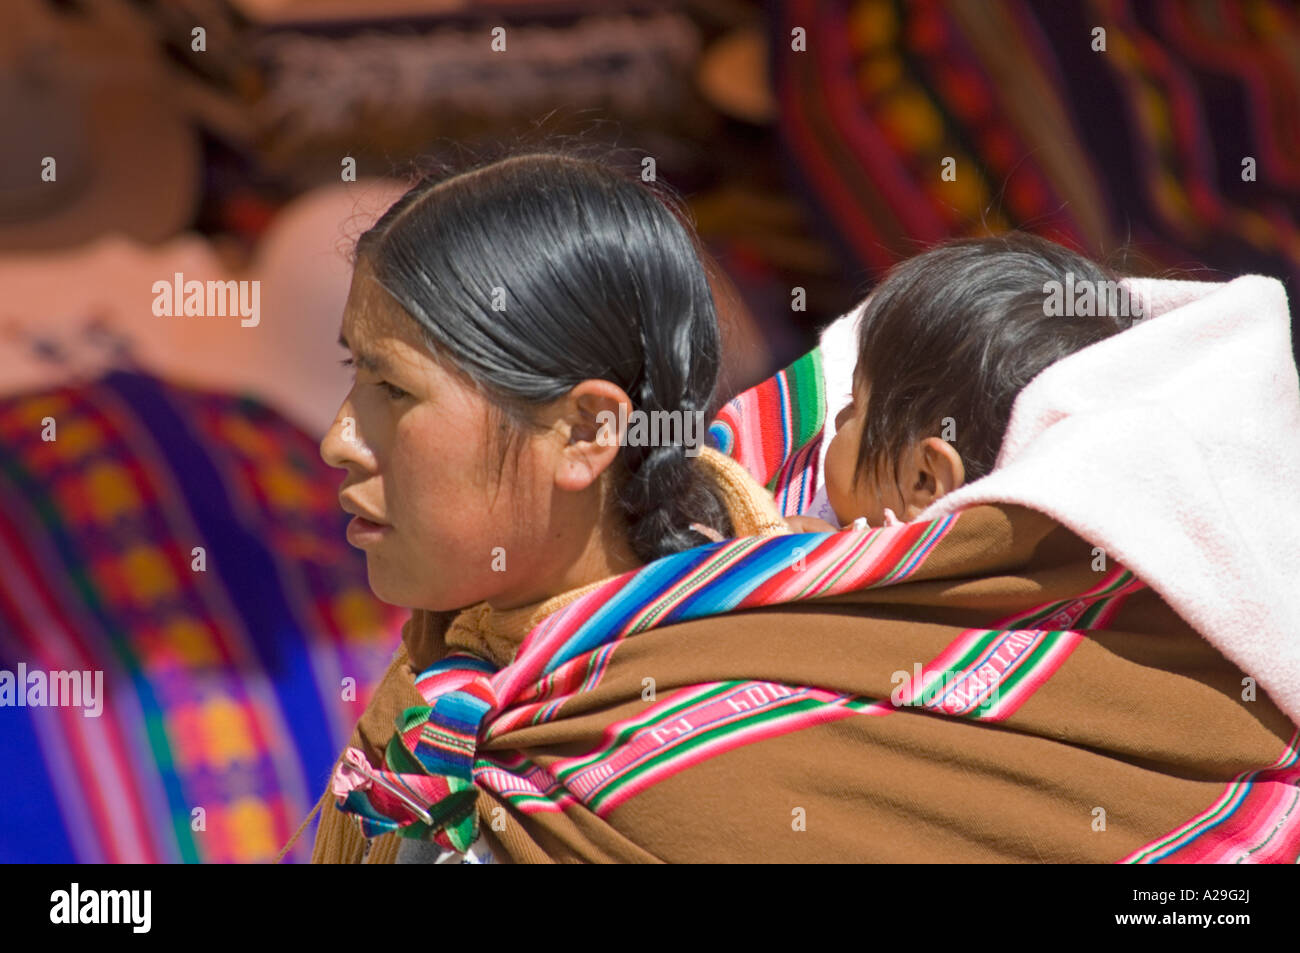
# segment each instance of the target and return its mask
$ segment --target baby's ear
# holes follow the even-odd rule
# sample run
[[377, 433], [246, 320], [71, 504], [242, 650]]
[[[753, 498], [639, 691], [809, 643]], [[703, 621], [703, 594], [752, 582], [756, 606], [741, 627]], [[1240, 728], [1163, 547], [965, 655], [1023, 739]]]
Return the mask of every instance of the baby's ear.
[[906, 489], [903, 518], [909, 521], [935, 501], [963, 485], [965, 476], [964, 467], [960, 456], [952, 445], [937, 437], [930, 437], [914, 445], [910, 455], [911, 462], [910, 477], [904, 485]]
[[923, 468], [931, 472], [933, 493], [930, 503], [961, 487], [965, 481], [965, 473], [964, 464], [959, 453], [950, 443], [938, 437], [929, 437], [922, 442], [922, 451], [924, 459]]

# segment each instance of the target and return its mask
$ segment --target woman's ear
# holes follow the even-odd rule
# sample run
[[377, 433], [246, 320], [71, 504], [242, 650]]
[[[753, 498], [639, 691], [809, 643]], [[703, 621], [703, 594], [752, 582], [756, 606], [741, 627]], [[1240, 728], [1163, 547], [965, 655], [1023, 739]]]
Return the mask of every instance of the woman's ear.
[[912, 466], [903, 485], [905, 513], [900, 515], [908, 522], [935, 501], [962, 486], [965, 478], [964, 465], [959, 454], [952, 445], [938, 437], [929, 437], [914, 446], [911, 456]]
[[587, 379], [574, 386], [563, 399], [561, 418], [557, 423], [564, 440], [556, 459], [555, 486], [569, 492], [579, 492], [593, 484], [603, 472], [613, 464], [622, 446], [627, 417], [631, 410], [631, 402], [625, 391], [611, 382], [600, 379]]

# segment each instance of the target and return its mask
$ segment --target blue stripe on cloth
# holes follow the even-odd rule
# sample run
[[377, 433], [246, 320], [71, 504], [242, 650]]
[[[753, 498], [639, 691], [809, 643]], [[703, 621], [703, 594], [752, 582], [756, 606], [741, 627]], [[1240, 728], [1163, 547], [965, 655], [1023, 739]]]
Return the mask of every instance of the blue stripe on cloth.
[[635, 577], [592, 615], [553, 656], [542, 672], [547, 675], [571, 659], [591, 650], [611, 639], [615, 633], [621, 632], [630, 620], [645, 609], [647, 597], [666, 589], [672, 580], [686, 577], [711, 556], [714, 548], [720, 543], [694, 548], [664, 557], [641, 568]]
[[[5, 764], [3, 805], [4, 815], [0, 820], [0, 863], [78, 863], [91, 858], [77, 855], [69, 838], [54, 792], [55, 786], [43, 758], [40, 744], [31, 721], [33, 709], [6, 707], [0, 710], [0, 763]], [[15, 670], [14, 660], [0, 657], [0, 666], [11, 671]], [[50, 715], [51, 709], [40, 709], [39, 714]]]
[[484, 714], [488, 711], [490, 706], [478, 698], [468, 696], [455, 692], [439, 697], [434, 706], [439, 723], [454, 730], [475, 733]]
[[740, 562], [733, 565], [724, 573], [706, 583], [677, 605], [662, 622], [665, 624], [731, 611], [756, 589], [766, 583], [774, 575], [793, 566], [799, 557], [794, 550], [802, 549], [804, 555], [831, 535], [830, 533], [785, 534], [768, 538], [748, 552]]

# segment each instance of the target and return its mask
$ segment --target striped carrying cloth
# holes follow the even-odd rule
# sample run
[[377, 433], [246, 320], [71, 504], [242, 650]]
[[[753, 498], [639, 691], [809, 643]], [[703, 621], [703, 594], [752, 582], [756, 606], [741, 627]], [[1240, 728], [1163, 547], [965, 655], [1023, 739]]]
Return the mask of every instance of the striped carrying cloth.
[[708, 430], [709, 444], [740, 462], [755, 479], [773, 494], [779, 511], [785, 516], [806, 513], [819, 487], [819, 456], [827, 410], [822, 349], [816, 347], [770, 378], [745, 391], [724, 405]]
[[[930, 522], [834, 533], [748, 537], [692, 549], [611, 579], [534, 626], [511, 659], [474, 660], [444, 641], [445, 618], [417, 611], [404, 632], [404, 645], [358, 727], [354, 765], [336, 771], [336, 804], [369, 836], [427, 838], [460, 850], [482, 835], [497, 858], [521, 861], [1157, 861], [1295, 861], [1300, 854], [1298, 730], [1266, 697], [1243, 694], [1241, 673], [1187, 627], [1152, 590], [1045, 516], [1014, 506], [980, 506]], [[346, 844], [328, 860], [356, 859], [354, 844]]]

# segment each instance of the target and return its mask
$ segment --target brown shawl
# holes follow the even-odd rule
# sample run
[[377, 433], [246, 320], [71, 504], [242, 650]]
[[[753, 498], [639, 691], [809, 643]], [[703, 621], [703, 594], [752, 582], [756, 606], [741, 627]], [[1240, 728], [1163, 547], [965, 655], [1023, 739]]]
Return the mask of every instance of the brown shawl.
[[[659, 701], [692, 686], [739, 681], [759, 685], [748, 704], [761, 705], [792, 686], [809, 686], [878, 703], [847, 715], [727, 747], [600, 811], [576, 804], [562, 811], [527, 813], [511, 800], [481, 789], [478, 808], [484, 835], [497, 860], [524, 862], [711, 862], [718, 861], [1049, 862], [1224, 858], [1225, 850], [1254, 859], [1273, 859], [1269, 851], [1297, 851], [1295, 830], [1284, 844], [1268, 830], [1278, 785], [1293, 783], [1296, 729], [1265, 695], [1243, 690], [1243, 674], [1179, 618], [1156, 593], [1133, 580], [1112, 597], [1084, 606], [1078, 599], [1123, 568], [1100, 563], [1092, 547], [1043, 515], [1021, 507], [988, 505], [966, 511], [905, 581], [828, 598], [717, 615], [643, 631], [621, 643], [595, 689], [566, 702], [555, 720], [506, 732], [479, 746], [482, 753], [517, 752], [543, 767], [602, 748], [611, 728], [648, 711], [644, 679], [652, 678]], [[1013, 705], [996, 719], [941, 714], [932, 707], [891, 705], [912, 674], [1000, 621], [1056, 603], [1061, 613], [1034, 628], [1079, 630], [1021, 675]], [[505, 664], [533, 623], [583, 593], [583, 589], [505, 619], [479, 609], [458, 616], [417, 611], [352, 740], [378, 765], [400, 709], [422, 703], [412, 676], [453, 647], [477, 646]], [[375, 837], [370, 850], [351, 819], [326, 802], [312, 862], [393, 862], [397, 836]], [[971, 667], [976, 678], [1015, 653]]]

